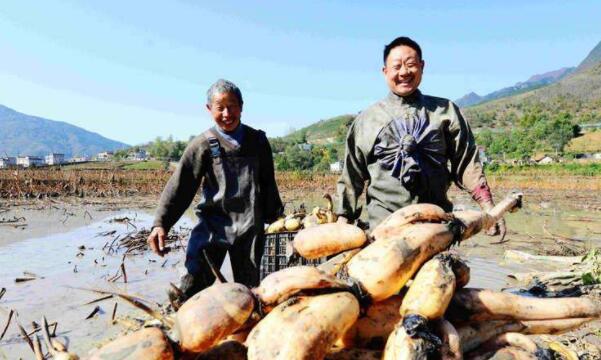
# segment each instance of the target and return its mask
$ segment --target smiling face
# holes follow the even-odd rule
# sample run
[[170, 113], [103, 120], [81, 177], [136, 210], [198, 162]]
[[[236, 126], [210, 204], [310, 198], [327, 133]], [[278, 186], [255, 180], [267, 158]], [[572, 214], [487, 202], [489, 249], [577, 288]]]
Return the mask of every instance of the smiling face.
[[227, 132], [230, 132], [236, 129], [240, 123], [242, 108], [242, 106], [239, 102], [235, 94], [228, 92], [223, 93], [218, 93], [213, 96], [210, 104], [206, 105], [207, 109], [215, 122], [220, 129]]
[[414, 49], [408, 46], [401, 45], [392, 49], [387, 57], [385, 65], [383, 68], [383, 73], [386, 80], [387, 84], [391, 91], [400, 96], [406, 96], [412, 94], [418, 87], [421, 81], [422, 76], [425, 63]]

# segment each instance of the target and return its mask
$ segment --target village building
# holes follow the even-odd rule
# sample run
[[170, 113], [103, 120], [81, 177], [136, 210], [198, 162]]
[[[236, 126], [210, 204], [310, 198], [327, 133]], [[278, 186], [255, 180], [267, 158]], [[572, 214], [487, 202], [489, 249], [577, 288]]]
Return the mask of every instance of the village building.
[[133, 161], [144, 161], [149, 159], [149, 157], [146, 151], [142, 149], [141, 150], [135, 151], [128, 154], [127, 159]]
[[551, 157], [545, 154], [541, 153], [537, 154], [536, 154], [530, 159], [537, 164], [543, 165], [546, 164], [550, 164], [554, 162], [554, 159]]
[[0, 168], [6, 168], [15, 167], [16, 165], [16, 157], [3, 157], [5, 158], [0, 158]]
[[68, 161], [71, 163], [77, 163], [86, 162], [90, 161], [90, 158], [88, 156], [82, 155], [84, 156], [79, 156], [73, 157]]
[[101, 152], [97, 154], [96, 159], [98, 161], [109, 161], [113, 159], [113, 152], [107, 151], [103, 152]]
[[45, 165], [44, 161], [45, 160], [40, 157], [32, 156], [20, 156], [16, 158], [16, 165], [22, 167], [27, 168], [32, 167], [36, 167]]
[[342, 161], [337, 161], [335, 162], [330, 164], [330, 172], [337, 173], [342, 173], [343, 163]]
[[52, 153], [50, 154], [45, 156], [45, 163], [48, 165], [59, 165], [65, 163], [65, 158], [64, 154], [56, 153]]

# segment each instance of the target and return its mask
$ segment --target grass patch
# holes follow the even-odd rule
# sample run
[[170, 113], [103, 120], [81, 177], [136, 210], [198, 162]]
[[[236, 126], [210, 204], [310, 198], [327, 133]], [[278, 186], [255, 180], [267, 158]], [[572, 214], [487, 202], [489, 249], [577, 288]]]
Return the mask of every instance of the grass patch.
[[66, 170], [140, 170], [162, 170], [166, 167], [164, 161], [152, 160], [148, 161], [117, 161], [95, 162], [91, 162], [61, 165], [61, 169]]
[[63, 170], [111, 170], [118, 169], [121, 163], [109, 161], [103, 162], [90, 161], [90, 162], [77, 163], [71, 164], [63, 164], [59, 166]]
[[151, 160], [147, 161], [143, 161], [125, 164], [121, 165], [120, 167], [125, 170], [161, 170], [165, 168], [165, 162], [156, 160]]
[[497, 175], [534, 175], [565, 176], [601, 176], [601, 163], [579, 163], [574, 162], [570, 163], [560, 163], [544, 165], [518, 165], [500, 164], [487, 166], [485, 170], [486, 174]]

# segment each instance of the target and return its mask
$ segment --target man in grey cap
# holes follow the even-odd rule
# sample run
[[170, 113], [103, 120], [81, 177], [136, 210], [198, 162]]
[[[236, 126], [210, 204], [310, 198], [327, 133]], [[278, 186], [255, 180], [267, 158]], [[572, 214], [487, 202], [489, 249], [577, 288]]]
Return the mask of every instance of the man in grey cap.
[[283, 213], [283, 207], [275, 180], [271, 148], [265, 133], [241, 123], [243, 101], [241, 92], [235, 84], [225, 80], [219, 80], [208, 89], [206, 107], [216, 125], [190, 141], [175, 171], [168, 182], [162, 194], [151, 233], [147, 240], [153, 251], [162, 256], [166, 253], [165, 242], [168, 231], [174, 225], [191, 203], [196, 193], [200, 187], [200, 200], [195, 209], [199, 222], [192, 230], [188, 244], [185, 264], [188, 273], [183, 276], [180, 287], [184, 294], [184, 299], [171, 299], [182, 301], [212, 284], [215, 278], [203, 253], [219, 268], [222, 264], [228, 251], [235, 281], [250, 286], [256, 286], [259, 282], [259, 267], [264, 245], [264, 224], [271, 222]]
[[[367, 183], [366, 201], [369, 224], [373, 228], [387, 216], [398, 209], [413, 203], [430, 203], [438, 205], [447, 211], [452, 211], [452, 205], [446, 195], [452, 181], [460, 188], [468, 192], [484, 211], [492, 208], [494, 204], [490, 189], [485, 178], [472, 131], [455, 104], [446, 99], [424, 95], [418, 90], [425, 65], [420, 46], [410, 38], [400, 36], [385, 47], [383, 57], [384, 65], [382, 71], [390, 91], [389, 95], [359, 114], [350, 127], [347, 137], [343, 171], [338, 183], [339, 202], [337, 211], [342, 221], [353, 221], [360, 216], [361, 209], [358, 205], [358, 199]], [[502, 219], [494, 228], [489, 230], [490, 235], [505, 234], [505, 224]]]

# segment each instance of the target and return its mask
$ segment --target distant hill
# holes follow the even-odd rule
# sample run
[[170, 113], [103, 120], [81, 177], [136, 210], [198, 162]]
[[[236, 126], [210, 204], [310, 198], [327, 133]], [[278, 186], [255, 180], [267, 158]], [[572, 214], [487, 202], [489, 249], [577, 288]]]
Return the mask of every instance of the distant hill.
[[577, 69], [580, 70], [585, 70], [601, 62], [601, 42], [595, 46], [588, 55], [579, 65]]
[[476, 105], [481, 103], [514, 95], [535, 89], [558, 81], [573, 72], [577, 68], [571, 67], [565, 67], [560, 69], [540, 74], [534, 75], [524, 82], [519, 82], [512, 86], [495, 91], [484, 96], [481, 96], [473, 92], [470, 92], [454, 102], [461, 107], [466, 107]]
[[112, 151], [128, 147], [130, 145], [109, 139], [97, 134], [67, 123], [24, 114], [0, 104], [0, 156], [13, 156], [20, 155], [43, 156], [52, 152], [65, 154], [66, 158], [81, 155], [91, 156], [103, 151]]
[[478, 104], [462, 109], [473, 128], [507, 128], [512, 126], [526, 113], [532, 112], [554, 114], [562, 112], [570, 114], [576, 123], [596, 123], [601, 121], [601, 41], [576, 69], [556, 82], [514, 95]]
[[312, 144], [318, 144], [322, 145], [339, 143], [344, 142], [348, 129], [353, 120], [355, 119], [356, 115], [347, 114], [338, 116], [328, 119], [321, 120], [304, 128], [294, 131], [280, 139], [284, 141], [299, 142], [306, 142]]

